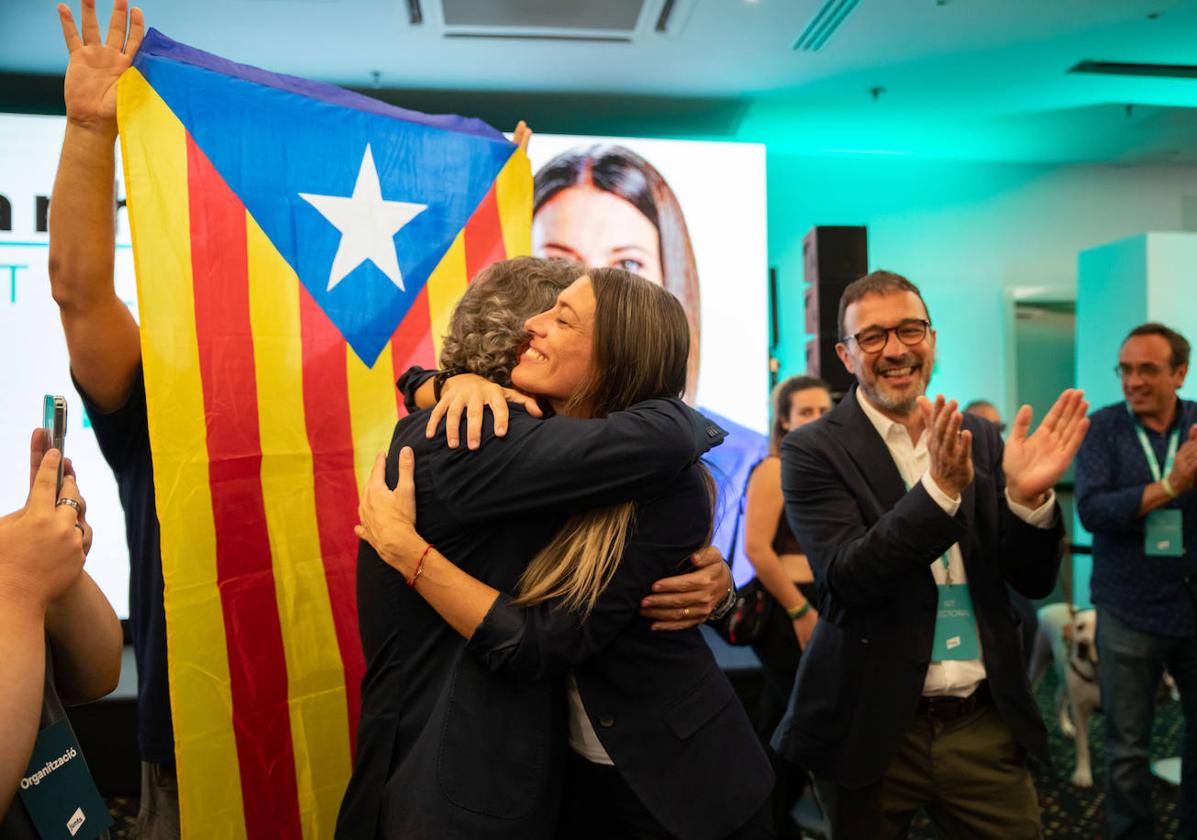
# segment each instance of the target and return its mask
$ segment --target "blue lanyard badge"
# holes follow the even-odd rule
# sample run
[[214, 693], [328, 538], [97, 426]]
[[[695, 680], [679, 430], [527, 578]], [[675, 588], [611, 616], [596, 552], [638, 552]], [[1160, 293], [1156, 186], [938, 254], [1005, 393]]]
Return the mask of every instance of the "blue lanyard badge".
[[974, 660], [979, 658], [979, 644], [976, 632], [976, 624], [968, 584], [938, 584], [938, 604], [931, 658], [935, 661], [956, 660]]
[[[1144, 551], [1147, 556], [1162, 557], [1180, 557], [1184, 555], [1182, 510], [1173, 508], [1152, 510], [1145, 519]], [[1180, 428], [1173, 430], [1166, 453], [1165, 462], [1162, 469], [1142, 427], [1136, 422], [1135, 430], [1145, 455], [1154, 481], [1160, 481], [1163, 476], [1171, 472], [1179, 446]]]
[[[934, 631], [931, 659], [936, 662], [951, 660], [963, 661], [980, 659], [977, 629], [968, 583], [953, 583], [949, 555], [946, 551], [940, 559], [943, 566], [946, 582], [937, 585], [938, 595], [937, 615]], [[903, 475], [903, 481], [908, 491], [912, 488]]]
[[41, 730], [37, 736], [31, 761], [19, 783], [18, 794], [42, 840], [94, 840], [112, 824], [112, 819], [97, 789], [68, 721], [63, 719]]

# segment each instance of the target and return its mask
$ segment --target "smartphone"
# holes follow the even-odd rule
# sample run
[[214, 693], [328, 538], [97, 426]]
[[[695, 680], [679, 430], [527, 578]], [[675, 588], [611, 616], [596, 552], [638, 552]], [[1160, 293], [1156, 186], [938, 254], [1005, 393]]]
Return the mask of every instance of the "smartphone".
[[64, 448], [67, 422], [67, 404], [65, 396], [48, 394], [44, 396], [43, 411], [43, 428], [45, 432], [48, 447], [58, 449], [64, 456], [59, 464], [57, 479], [57, 491], [61, 493], [65, 456]]

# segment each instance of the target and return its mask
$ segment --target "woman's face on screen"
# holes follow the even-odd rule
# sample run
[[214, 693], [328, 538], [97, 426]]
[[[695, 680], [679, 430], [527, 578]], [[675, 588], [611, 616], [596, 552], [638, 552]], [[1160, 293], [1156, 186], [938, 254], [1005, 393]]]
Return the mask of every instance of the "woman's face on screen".
[[632, 204], [616, 195], [588, 184], [561, 190], [540, 207], [533, 220], [532, 233], [532, 250], [534, 256], [546, 258], [566, 258], [589, 266], [622, 268], [659, 285], [663, 284], [659, 234], [654, 224]]
[[512, 383], [518, 389], [546, 400], [559, 412], [576, 392], [589, 372], [593, 351], [594, 317], [596, 301], [590, 279], [584, 275], [560, 293], [553, 308], [525, 321], [530, 341], [512, 372]]

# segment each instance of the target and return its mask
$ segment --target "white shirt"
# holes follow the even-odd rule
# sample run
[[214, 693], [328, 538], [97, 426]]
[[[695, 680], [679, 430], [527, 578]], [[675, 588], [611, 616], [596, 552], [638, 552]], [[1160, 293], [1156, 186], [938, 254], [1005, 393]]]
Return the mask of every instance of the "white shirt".
[[[886, 417], [865, 398], [861, 389], [856, 389], [858, 402], [886, 445], [901, 476], [909, 488], [920, 482], [932, 499], [950, 516], [955, 516], [960, 504], [960, 498], [952, 499], [937, 486], [930, 476], [927, 434], [921, 435], [917, 445], [913, 443], [905, 426]], [[983, 660], [976, 659], [933, 662], [929, 665], [922, 693], [925, 697], [939, 695], [964, 697], [971, 694], [986, 675]], [[1011, 512], [1027, 523], [1040, 528], [1050, 528], [1054, 521], [1054, 491], [1050, 491], [1046, 502], [1035, 510], [1012, 502], [1007, 491], [1006, 498]], [[952, 583], [966, 583], [967, 577], [959, 544], [952, 544], [947, 553]], [[937, 559], [931, 566], [931, 572], [937, 585], [947, 582], [947, 573], [941, 560]], [[978, 645], [980, 650], [980, 636], [978, 631]]]
[[567, 698], [569, 714], [568, 739], [570, 747], [573, 751], [592, 763], [613, 766], [614, 762], [607, 753], [597, 735], [583, 705], [573, 671], [571, 669], [567, 678]]

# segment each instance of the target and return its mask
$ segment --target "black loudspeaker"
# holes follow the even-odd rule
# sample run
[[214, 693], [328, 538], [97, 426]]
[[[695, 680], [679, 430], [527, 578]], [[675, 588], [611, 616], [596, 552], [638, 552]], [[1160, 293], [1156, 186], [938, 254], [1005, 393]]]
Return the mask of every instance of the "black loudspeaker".
[[868, 273], [867, 228], [863, 226], [815, 226], [803, 239], [805, 293], [804, 298], [806, 330], [809, 336], [806, 347], [806, 369], [809, 374], [818, 376], [828, 382], [837, 398], [845, 393], [856, 380], [844, 368], [835, 351], [838, 340], [838, 308], [841, 295], [846, 286]]

